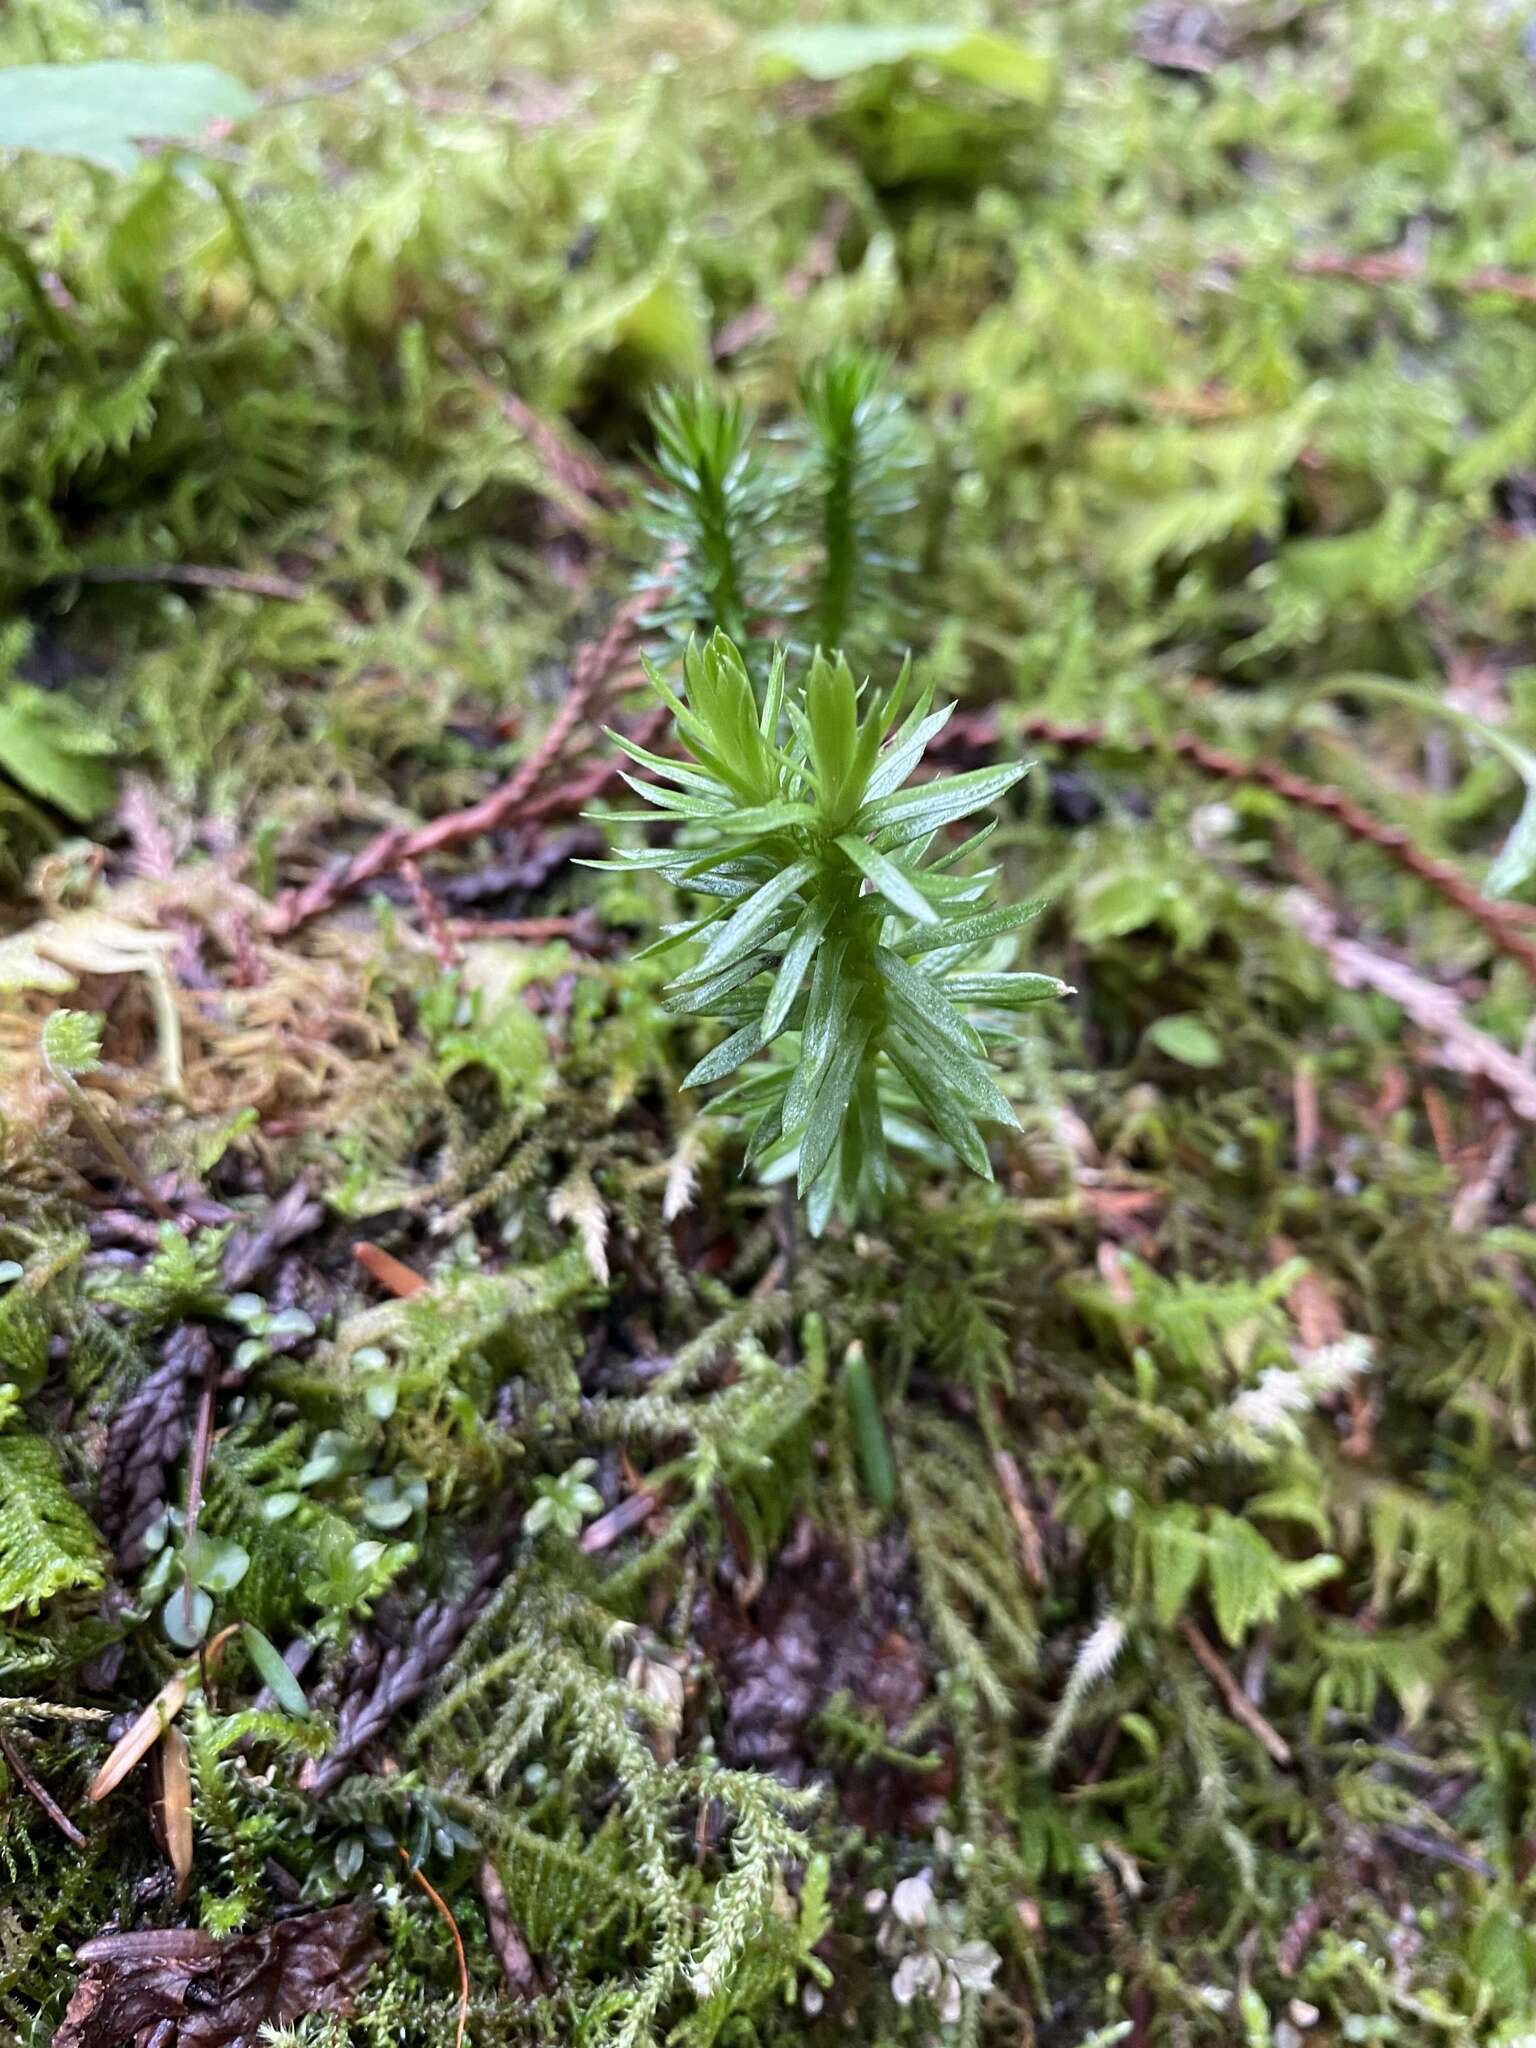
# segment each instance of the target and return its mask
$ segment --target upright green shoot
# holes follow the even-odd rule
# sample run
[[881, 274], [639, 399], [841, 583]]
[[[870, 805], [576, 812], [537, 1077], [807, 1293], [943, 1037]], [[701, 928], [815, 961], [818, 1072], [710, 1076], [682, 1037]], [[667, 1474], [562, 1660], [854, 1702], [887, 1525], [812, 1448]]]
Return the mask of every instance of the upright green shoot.
[[955, 846], [948, 829], [1005, 795], [1027, 770], [1013, 762], [908, 786], [925, 750], [954, 708], [932, 709], [930, 689], [908, 704], [907, 670], [878, 698], [860, 692], [845, 660], [816, 654], [803, 678], [790, 682], [783, 655], [776, 656], [760, 706], [738, 649], [719, 633], [688, 648], [680, 691], [647, 665], [690, 758], [670, 759], [613, 736], [652, 780], [624, 779], [677, 829], [671, 845], [621, 850], [607, 866], [652, 870], [712, 904], [702, 915], [668, 929], [658, 951], [688, 945], [692, 958], [669, 986], [669, 1010], [721, 1019], [729, 1035], [691, 1070], [683, 1085], [700, 1087], [726, 1079], [762, 1053], [771, 1055], [719, 1100], [748, 1126], [747, 1155], [770, 1181], [793, 1175], [817, 1233], [834, 1212], [851, 1217], [880, 1203], [893, 1183], [891, 1147], [960, 1162], [990, 1178], [983, 1127], [1017, 1122], [987, 1060], [988, 1042], [1008, 1037], [1007, 1014], [1068, 992], [1054, 976], [1010, 971], [1008, 936], [1038, 912], [1038, 903], [985, 908], [995, 870], [970, 871], [966, 857], [990, 828]]

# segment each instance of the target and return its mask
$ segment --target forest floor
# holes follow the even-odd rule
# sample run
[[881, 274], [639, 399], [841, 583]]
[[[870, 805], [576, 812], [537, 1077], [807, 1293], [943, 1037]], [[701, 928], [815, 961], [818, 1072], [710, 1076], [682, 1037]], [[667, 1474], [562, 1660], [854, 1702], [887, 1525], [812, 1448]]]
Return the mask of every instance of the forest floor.
[[[257, 98], [186, 151], [121, 143], [116, 164], [6, 149], [19, 101], [0, 76], [0, 1483], [0, 2038], [61, 2048], [834, 2042], [1152, 2048], [1531, 2043], [1536, 1997], [1536, 1067], [1536, 64], [1519, 10], [1355, 0], [864, 9], [862, 26], [814, 26], [778, 0], [544, 0], [105, 12], [81, 0], [14, 0], [0, 18], [0, 64], [211, 60]], [[916, 451], [887, 603], [859, 656], [958, 698], [944, 765], [1031, 758], [994, 838], [1008, 898], [1044, 897], [1027, 956], [1076, 992], [1025, 1017], [999, 1072], [1021, 1126], [992, 1144], [992, 1182], [923, 1164], [883, 1211], [815, 1237], [685, 1075], [713, 1036], [665, 1010], [652, 941], [676, 902], [659, 878], [581, 866], [620, 838], [617, 729], [659, 742], [639, 657], [670, 655], [636, 580], [656, 575], [649, 405], [701, 378], [751, 408], [771, 467], [813, 365], [850, 344], [879, 352]]]

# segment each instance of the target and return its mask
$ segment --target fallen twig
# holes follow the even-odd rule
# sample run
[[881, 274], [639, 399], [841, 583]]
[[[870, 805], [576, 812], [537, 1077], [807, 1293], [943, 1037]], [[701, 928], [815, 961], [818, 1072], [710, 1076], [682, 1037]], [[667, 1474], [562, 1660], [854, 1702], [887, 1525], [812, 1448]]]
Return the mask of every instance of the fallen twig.
[[306, 586], [291, 579], [272, 574], [197, 564], [168, 563], [130, 566], [91, 565], [58, 572], [45, 579], [46, 584], [76, 583], [142, 585], [164, 585], [230, 591], [297, 603], [311, 594]]
[[[836, 268], [838, 245], [848, 226], [852, 210], [846, 198], [837, 194], [829, 205], [822, 224], [799, 263], [783, 279], [784, 296], [793, 302], [804, 298], [813, 285], [830, 276]], [[712, 343], [712, 356], [717, 361], [725, 360], [774, 333], [780, 325], [780, 315], [771, 307], [759, 302], [727, 322], [717, 333]]]
[[452, 15], [398, 37], [353, 68], [271, 91], [263, 97], [263, 107], [268, 110], [284, 107], [310, 98], [335, 95], [348, 91], [379, 71], [395, 65], [438, 40], [469, 27], [488, 11], [490, 0], [476, 0]]
[[538, 1968], [520, 1930], [512, 1918], [501, 1877], [490, 1857], [485, 1857], [480, 1865], [477, 1880], [491, 1942], [510, 1988], [529, 2000], [543, 1996], [544, 1987]]
[[463, 917], [447, 919], [445, 930], [455, 940], [512, 940], [528, 944], [541, 944], [560, 939], [589, 950], [602, 938], [601, 927], [588, 911], [573, 914], [521, 918]]
[[[276, 936], [284, 936], [381, 875], [401, 868], [401, 864], [498, 830], [515, 819], [533, 819], [565, 806], [563, 798], [553, 804], [531, 800], [534, 789], [586, 716], [599, 692], [624, 666], [649, 599], [637, 596], [619, 609], [603, 637], [580, 650], [572, 666], [570, 690], [538, 744], [506, 781], [474, 804], [414, 829], [394, 827], [380, 833], [338, 871], [322, 874], [297, 891], [289, 891], [272, 910], [267, 929]], [[581, 785], [581, 802], [617, 775], [620, 763], [605, 758], [596, 784]]]
[[386, 1291], [397, 1298], [409, 1298], [427, 1289], [429, 1283], [426, 1278], [375, 1244], [364, 1240], [353, 1245], [353, 1259]]
[[1327, 954], [1336, 978], [1345, 988], [1368, 988], [1393, 1000], [1411, 1021], [1435, 1041], [1439, 1062], [1451, 1071], [1481, 1079], [1499, 1091], [1517, 1117], [1536, 1124], [1536, 1072], [1519, 1056], [1467, 1021], [1455, 992], [1426, 978], [1416, 969], [1336, 930], [1332, 916], [1323, 905], [1298, 890], [1287, 899], [1292, 923]]
[[87, 1790], [87, 1798], [93, 1805], [107, 1797], [149, 1751], [182, 1710], [194, 1684], [215, 1667], [228, 1640], [238, 1632], [238, 1625], [232, 1624], [220, 1631], [203, 1649], [200, 1664], [188, 1664], [173, 1674], [120, 1738]]
[[[1286, 265], [1294, 275], [1344, 279], [1365, 285], [1418, 284], [1459, 296], [1504, 295], [1536, 302], [1536, 277], [1495, 266], [1483, 266], [1456, 277], [1431, 274], [1422, 251], [1391, 250], [1353, 254], [1344, 250], [1321, 249], [1294, 254]], [[1244, 269], [1262, 259], [1239, 251], [1225, 251], [1216, 260], [1223, 268]]]
[[1217, 1652], [1194, 1622], [1187, 1619], [1180, 1624], [1181, 1633], [1190, 1650], [1218, 1688], [1230, 1713], [1256, 1737], [1277, 1764], [1287, 1768], [1293, 1760], [1290, 1746], [1247, 1696]]
[[670, 1489], [664, 1485], [656, 1488], [648, 1487], [630, 1495], [588, 1525], [579, 1539], [579, 1548], [585, 1556], [600, 1554], [642, 1524], [665, 1499]]
[[[1328, 817], [1353, 837], [1368, 842], [1475, 922], [1498, 951], [1517, 961], [1536, 984], [1536, 937], [1520, 926], [1518, 908], [1487, 899], [1458, 869], [1415, 846], [1406, 830], [1379, 821], [1339, 789], [1311, 781], [1273, 763], [1243, 759], [1190, 733], [1176, 732], [1160, 741], [1168, 750], [1212, 777], [1268, 787], [1290, 803]], [[1031, 715], [1022, 721], [1022, 736], [1073, 750], [1157, 742], [1119, 742], [1097, 724], [1072, 724]], [[968, 747], [986, 748], [996, 744], [1000, 736], [998, 720], [989, 712], [955, 720], [943, 738]]]
[[0, 1751], [15, 1777], [40, 1809], [72, 1845], [83, 1851], [88, 1846], [86, 1837], [31, 1772], [16, 1749], [4, 1734], [0, 1734]]
[[469, 2013], [470, 1985], [465, 1951], [459, 1928], [450, 1908], [419, 1867], [413, 1864], [405, 1849], [400, 1846], [399, 1853], [415, 1881], [425, 1893], [449, 1928], [455, 1950], [460, 1982], [459, 2007], [454, 2048], [462, 2048]]
[[443, 359], [512, 425], [534, 449], [548, 473], [563, 510], [579, 531], [590, 531], [592, 507], [611, 508], [624, 503], [625, 492], [597, 461], [571, 444], [561, 431], [540, 417], [520, 396], [495, 384], [453, 341], [445, 339], [438, 346]]
[[[214, 1348], [199, 1329], [204, 1369], [188, 1473], [183, 1546], [188, 1559], [197, 1533], [213, 1436], [214, 1414], [219, 1381], [220, 1361]], [[183, 1616], [190, 1624], [194, 1587], [189, 1562], [183, 1572]]]
[[462, 952], [444, 921], [440, 907], [427, 886], [418, 863], [413, 859], [404, 859], [399, 864], [400, 874], [410, 894], [413, 905], [440, 967], [446, 972], [451, 972], [461, 964]]

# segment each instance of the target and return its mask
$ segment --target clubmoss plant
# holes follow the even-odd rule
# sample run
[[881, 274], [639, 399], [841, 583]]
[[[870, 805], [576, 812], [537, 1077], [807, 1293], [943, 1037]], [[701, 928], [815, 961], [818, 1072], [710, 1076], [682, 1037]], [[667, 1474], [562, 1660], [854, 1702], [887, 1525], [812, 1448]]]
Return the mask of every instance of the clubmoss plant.
[[658, 554], [643, 583], [655, 599], [651, 620], [682, 647], [694, 632], [722, 631], [737, 645], [760, 687], [769, 660], [769, 637], [788, 635], [791, 646], [807, 652], [814, 645], [866, 655], [891, 644], [903, 578], [904, 521], [916, 504], [917, 435], [904, 399], [887, 387], [883, 359], [862, 349], [845, 347], [817, 362], [799, 382], [799, 415], [765, 432], [739, 397], [722, 397], [702, 385], [664, 392], [651, 408], [656, 480], [645, 496], [645, 523]]
[[850, 1217], [881, 1202], [892, 1183], [891, 1148], [953, 1155], [983, 1177], [992, 1173], [982, 1127], [1017, 1122], [987, 1060], [988, 1040], [1006, 1036], [1005, 1014], [1068, 993], [1056, 977], [1008, 969], [1008, 936], [1039, 912], [1038, 902], [986, 907], [995, 870], [970, 871], [968, 857], [992, 828], [951, 846], [947, 830], [1001, 797], [1026, 773], [1026, 764], [1007, 763], [908, 786], [928, 744], [949, 720], [953, 706], [932, 710], [932, 689], [911, 696], [907, 668], [880, 698], [861, 693], [844, 658], [815, 654], [803, 679], [791, 683], [783, 655], [776, 656], [760, 706], [738, 649], [721, 632], [687, 649], [681, 691], [647, 665], [689, 758], [664, 758], [615, 734], [616, 741], [653, 780], [625, 779], [678, 829], [669, 846], [622, 850], [608, 866], [655, 869], [680, 888], [715, 900], [702, 916], [667, 929], [657, 951], [691, 944], [697, 950], [664, 999], [673, 1012], [720, 1019], [732, 1029], [684, 1078], [690, 1088], [721, 1081], [772, 1047], [774, 1055], [719, 1100], [749, 1126], [748, 1156], [769, 1180], [793, 1173], [817, 1234], [834, 1212]]

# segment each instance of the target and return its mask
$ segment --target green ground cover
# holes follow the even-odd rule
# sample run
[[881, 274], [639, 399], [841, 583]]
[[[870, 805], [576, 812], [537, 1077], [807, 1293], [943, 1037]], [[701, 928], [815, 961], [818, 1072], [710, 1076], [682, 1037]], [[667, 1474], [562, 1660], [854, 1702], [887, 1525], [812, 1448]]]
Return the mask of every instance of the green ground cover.
[[[0, 66], [211, 62], [243, 84], [183, 151], [146, 74], [43, 152], [48, 79], [0, 80], [0, 1941], [0, 2037], [72, 2048], [546, 2043], [1485, 2044], [1532, 2041], [1536, 1843], [1536, 1254], [1529, 1021], [1536, 960], [1536, 66], [1517, 9], [1265, 0], [1208, 10], [1079, 0], [1037, 9], [548, 4], [197, 7], [18, 0], [0, 16]], [[674, 744], [639, 658], [676, 687], [687, 633], [721, 625], [765, 689], [772, 645], [836, 641], [881, 698], [911, 651], [913, 692], [958, 702], [931, 765], [985, 782], [996, 868], [990, 901], [1046, 907], [982, 963], [1071, 985], [992, 1033], [988, 1067], [1019, 1127], [913, 1088], [872, 1026], [849, 1061], [860, 1169], [801, 1205], [751, 1121], [814, 1059], [808, 1000], [735, 1103], [682, 1079], [772, 993], [666, 991], [693, 955], [647, 949], [707, 905], [696, 824], [638, 822], [607, 727], [653, 754]], [[774, 813], [714, 872], [759, 881], [809, 819]], [[843, 852], [917, 926], [904, 853]], [[158, 1698], [135, 1769], [99, 1778], [132, 1719]], [[882, 1190], [867, 1141], [884, 1106], [901, 1172]]]

